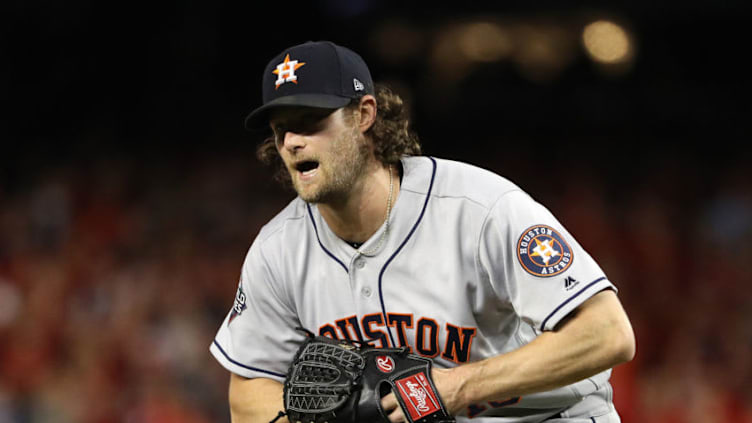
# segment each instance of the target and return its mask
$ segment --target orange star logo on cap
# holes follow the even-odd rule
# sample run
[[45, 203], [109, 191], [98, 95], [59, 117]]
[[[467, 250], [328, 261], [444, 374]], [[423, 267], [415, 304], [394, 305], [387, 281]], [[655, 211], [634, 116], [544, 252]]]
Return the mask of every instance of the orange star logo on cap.
[[275, 90], [281, 85], [287, 82], [292, 82], [297, 84], [297, 76], [295, 73], [296, 70], [306, 64], [306, 63], [295, 60], [290, 60], [289, 54], [287, 54], [283, 62], [279, 64], [273, 72], [275, 74], [279, 76], [275, 83]]

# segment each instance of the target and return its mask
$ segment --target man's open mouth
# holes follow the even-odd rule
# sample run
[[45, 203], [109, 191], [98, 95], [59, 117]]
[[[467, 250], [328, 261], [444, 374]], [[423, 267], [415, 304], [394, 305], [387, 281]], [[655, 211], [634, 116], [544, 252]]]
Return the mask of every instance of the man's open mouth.
[[297, 164], [296, 164], [295, 168], [304, 175], [307, 175], [312, 173], [318, 168], [319, 164], [317, 161], [304, 161]]

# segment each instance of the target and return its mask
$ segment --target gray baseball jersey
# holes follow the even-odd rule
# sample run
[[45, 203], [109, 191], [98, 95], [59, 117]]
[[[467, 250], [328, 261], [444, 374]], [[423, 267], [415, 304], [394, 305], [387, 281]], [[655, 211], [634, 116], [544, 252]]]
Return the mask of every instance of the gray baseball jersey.
[[[390, 219], [389, 232], [381, 249], [372, 256], [364, 256], [331, 231], [315, 206], [297, 198], [260, 230], [245, 259], [234, 305], [209, 348], [217, 360], [230, 371], [247, 378], [264, 377], [283, 382], [289, 363], [305, 335], [294, 329], [299, 326], [330, 337], [372, 341], [378, 346], [406, 346], [416, 354], [432, 358], [436, 366], [445, 368], [502, 354], [524, 346], [544, 331], [553, 329], [559, 321], [589, 297], [602, 290], [615, 289], [600, 268], [550, 212], [513, 183], [489, 171], [463, 163], [421, 156], [404, 158], [401, 190]], [[590, 378], [559, 389], [518, 398], [502, 398], [468, 407], [465, 418], [478, 417], [473, 421], [534, 421], [593, 397], [593, 407], [612, 408], [609, 381], [610, 370]], [[367, 252], [380, 240], [384, 225], [361, 248]]]

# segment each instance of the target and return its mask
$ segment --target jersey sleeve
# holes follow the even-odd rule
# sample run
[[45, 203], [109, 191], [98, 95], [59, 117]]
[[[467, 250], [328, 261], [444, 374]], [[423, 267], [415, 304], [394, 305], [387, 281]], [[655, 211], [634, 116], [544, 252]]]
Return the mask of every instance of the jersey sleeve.
[[210, 348], [211, 353], [227, 370], [248, 378], [264, 377], [283, 382], [288, 365], [304, 335], [294, 329], [300, 325], [296, 314], [290, 304], [281, 293], [281, 286], [265, 260], [257, 240], [251, 247], [244, 262], [234, 304], [221, 325]]
[[505, 193], [492, 208], [484, 224], [480, 239], [478, 255], [481, 267], [499, 298], [511, 305], [520, 317], [539, 331], [552, 330], [561, 319], [590, 297], [605, 289], [616, 289], [593, 258], [584, 250], [574, 238], [547, 209], [521, 190]]

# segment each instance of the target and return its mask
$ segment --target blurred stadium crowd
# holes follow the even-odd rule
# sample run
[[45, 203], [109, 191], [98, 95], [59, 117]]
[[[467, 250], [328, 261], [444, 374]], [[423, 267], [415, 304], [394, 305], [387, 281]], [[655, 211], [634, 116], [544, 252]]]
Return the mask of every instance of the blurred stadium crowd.
[[[229, 421], [226, 396], [228, 373], [209, 356], [208, 347], [232, 302], [244, 254], [258, 230], [293, 194], [274, 185], [267, 170], [258, 165], [249, 150], [242, 154], [182, 155], [151, 160], [144, 157], [109, 157], [65, 162], [10, 184], [0, 178], [0, 422], [171, 422], [192, 423]], [[635, 361], [614, 370], [615, 400], [625, 423], [752, 422], [752, 248], [752, 173], [741, 163], [720, 169], [712, 182], [704, 181], [696, 160], [663, 162], [640, 171], [641, 177], [627, 185], [590, 171], [574, 171], [555, 189], [547, 189], [540, 176], [513, 166], [524, 158], [509, 155], [495, 162], [487, 156], [485, 165], [515, 181], [552, 210], [602, 266], [621, 291], [620, 296], [632, 320], [639, 343]]]
[[[5, 36], [0, 41], [0, 92], [10, 106], [0, 117], [0, 363], [0, 423], [229, 422], [226, 393], [229, 375], [207, 352], [216, 331], [232, 304], [244, 255], [260, 227], [292, 198], [255, 159], [240, 123], [244, 112], [255, 105], [261, 69], [280, 47], [309, 39], [333, 39], [364, 52], [376, 80], [394, 83], [409, 103], [428, 154], [476, 163], [511, 179], [549, 208], [598, 262], [618, 288], [637, 335], [637, 359], [614, 370], [615, 401], [625, 423], [752, 423], [752, 155], [747, 150], [750, 137], [750, 69], [746, 59], [749, 10], [747, 3], [684, 1], [671, 5], [639, 0], [617, 4], [544, 2], [433, 2], [428, 9], [419, 3], [364, 0], [324, 0], [297, 4], [271, 16], [259, 3], [210, 1], [152, 3], [146, 8], [95, 2], [13, 2], [2, 17]], [[626, 22], [629, 72], [605, 73], [581, 51], [581, 23], [606, 17]]]

